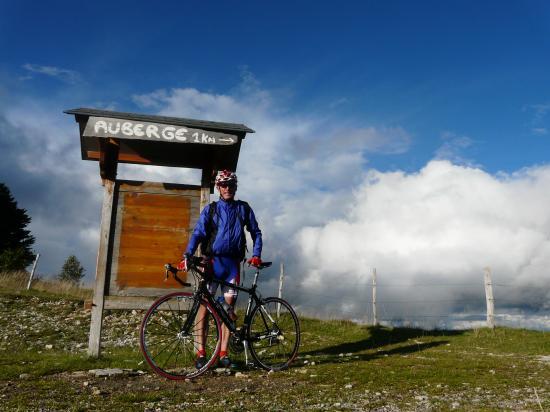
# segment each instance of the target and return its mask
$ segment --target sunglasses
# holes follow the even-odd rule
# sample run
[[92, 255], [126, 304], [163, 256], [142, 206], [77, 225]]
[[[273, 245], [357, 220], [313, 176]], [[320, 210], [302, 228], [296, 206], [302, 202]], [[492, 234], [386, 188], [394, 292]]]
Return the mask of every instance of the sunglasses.
[[218, 184], [219, 187], [226, 188], [235, 188], [236, 186], [236, 184], [232, 183], [222, 183]]

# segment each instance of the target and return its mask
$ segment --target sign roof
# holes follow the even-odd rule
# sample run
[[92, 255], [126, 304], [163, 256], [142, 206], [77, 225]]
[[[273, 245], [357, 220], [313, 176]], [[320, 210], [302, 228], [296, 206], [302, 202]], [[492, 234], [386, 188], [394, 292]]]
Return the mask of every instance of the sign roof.
[[109, 111], [86, 108], [65, 110], [64, 114], [73, 114], [80, 127], [81, 151], [83, 160], [100, 160], [101, 140], [114, 139], [119, 146], [118, 163], [127, 163], [203, 169], [208, 168], [215, 170], [229, 169], [236, 170], [241, 143], [247, 133], [255, 132], [243, 124], [229, 123], [141, 114]]

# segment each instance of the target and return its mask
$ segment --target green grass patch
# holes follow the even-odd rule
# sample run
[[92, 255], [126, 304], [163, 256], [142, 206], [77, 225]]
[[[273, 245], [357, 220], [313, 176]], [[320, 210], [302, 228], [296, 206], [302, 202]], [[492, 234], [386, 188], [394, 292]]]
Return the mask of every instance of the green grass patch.
[[[0, 402], [7, 410], [200, 410], [367, 410], [381, 408], [397, 410], [537, 410], [550, 408], [550, 363], [550, 340], [547, 332], [503, 328], [454, 331], [403, 328], [369, 327], [346, 321], [301, 319], [302, 343], [298, 359], [288, 370], [274, 373], [244, 367], [243, 355], [233, 356], [240, 361], [242, 377], [221, 375], [211, 372], [192, 382], [173, 382], [154, 375], [142, 358], [137, 341], [138, 328], [142, 313], [118, 312], [105, 313], [102, 356], [97, 360], [86, 356], [90, 312], [83, 310], [81, 299], [42, 292], [19, 293], [5, 290], [0, 296]], [[87, 371], [102, 368], [142, 370], [147, 374], [130, 374], [105, 378], [95, 377]]]

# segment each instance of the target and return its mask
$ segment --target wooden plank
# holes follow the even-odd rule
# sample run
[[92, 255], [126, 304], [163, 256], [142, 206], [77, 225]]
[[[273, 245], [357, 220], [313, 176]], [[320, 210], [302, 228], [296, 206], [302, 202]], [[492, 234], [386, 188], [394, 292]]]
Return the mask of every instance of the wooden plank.
[[[190, 211], [192, 198], [188, 196], [178, 196], [156, 193], [141, 193], [127, 192], [123, 194], [122, 223], [120, 230], [120, 241], [117, 262], [117, 286], [119, 290], [138, 287], [172, 288], [180, 285], [172, 280], [164, 283], [163, 265], [168, 262], [174, 262], [178, 260], [189, 238]], [[185, 282], [185, 273], [181, 277]]]
[[104, 196], [101, 216], [100, 239], [97, 260], [93, 302], [91, 316], [88, 350], [88, 355], [94, 357], [99, 357], [104, 301], [108, 256], [108, 245], [111, 228], [111, 220], [113, 207], [114, 189], [115, 184], [113, 180], [104, 180]]
[[[142, 164], [152, 164], [152, 161], [137, 154], [120, 152], [119, 155], [119, 162], [128, 162]], [[87, 157], [91, 160], [100, 160], [100, 151], [88, 150], [86, 151]]]
[[[157, 298], [156, 296], [107, 296], [105, 299], [105, 309], [116, 310], [134, 309], [137, 310], [148, 310]], [[177, 309], [185, 312], [189, 310], [192, 303], [191, 301], [186, 301], [184, 305], [183, 303], [179, 308], [167, 305], [162, 305], [158, 308], [161, 310], [169, 310], [173, 311]]]
[[112, 296], [106, 296], [105, 299], [105, 309], [115, 310], [130, 309], [143, 310], [147, 310], [153, 303], [156, 299], [156, 297], [148, 297], [130, 296], [126, 297]]
[[144, 121], [124, 120], [114, 118], [90, 116], [82, 136], [85, 137], [111, 137], [119, 139], [146, 140], [146, 141], [179, 143], [184, 144], [217, 145], [231, 145], [236, 144], [239, 140], [237, 135], [183, 126], [157, 123]]

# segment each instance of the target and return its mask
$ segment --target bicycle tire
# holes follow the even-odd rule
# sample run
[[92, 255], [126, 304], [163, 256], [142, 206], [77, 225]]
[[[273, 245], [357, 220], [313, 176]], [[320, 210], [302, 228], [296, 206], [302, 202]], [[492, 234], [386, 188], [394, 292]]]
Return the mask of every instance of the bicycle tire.
[[197, 330], [198, 320], [192, 320], [188, 331], [182, 330], [190, 311], [198, 297], [191, 293], [185, 292], [176, 292], [161, 297], [153, 303], [145, 315], [140, 328], [140, 344], [141, 350], [147, 362], [156, 373], [166, 378], [173, 380], [192, 379], [207, 371], [217, 358], [221, 342], [220, 335], [221, 327], [219, 317], [206, 301], [202, 300], [202, 304], [206, 307], [205, 317], [207, 321], [204, 329], [206, 357], [208, 361], [202, 368], [198, 369], [195, 366], [199, 330]]
[[282, 299], [275, 297], [271, 297], [263, 300], [261, 304], [255, 306], [252, 312], [250, 324], [248, 328], [247, 337], [251, 354], [256, 363], [264, 369], [268, 370], [279, 371], [285, 369], [290, 365], [297, 355], [300, 343], [300, 329], [298, 317], [289, 303]]

